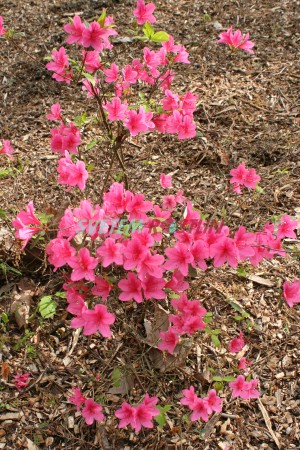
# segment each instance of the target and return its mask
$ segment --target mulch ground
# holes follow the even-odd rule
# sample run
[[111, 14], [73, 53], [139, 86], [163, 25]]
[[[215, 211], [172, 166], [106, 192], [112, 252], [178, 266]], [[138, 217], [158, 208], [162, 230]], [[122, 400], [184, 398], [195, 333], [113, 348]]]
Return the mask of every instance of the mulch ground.
[[[25, 330], [17, 327], [10, 310], [16, 292], [27, 292], [31, 299], [31, 316], [42, 295], [52, 295], [61, 290], [62, 279], [47, 266], [43, 253], [37, 249], [28, 249], [20, 255], [19, 246], [9, 234], [11, 220], [32, 199], [37, 210], [60, 215], [67, 206], [75, 207], [84, 196], [74, 190], [68, 194], [57, 182], [56, 156], [51, 154], [49, 142], [51, 124], [45, 118], [52, 103], [60, 102], [68, 119], [94, 109], [84, 93], [74, 94], [72, 88], [55, 82], [43, 66], [52, 49], [64, 44], [65, 36], [62, 27], [76, 12], [89, 21], [99, 17], [105, 2], [90, 0], [66, 1], [2, 0], [0, 11], [6, 25], [26, 34], [18, 42], [18, 49], [0, 40], [0, 138], [10, 139], [15, 149], [15, 161], [8, 163], [3, 156], [0, 162], [0, 208], [6, 213], [0, 224], [0, 312], [8, 313], [9, 321], [0, 331], [0, 362], [2, 369], [0, 388], [0, 448], [15, 449], [185, 449], [232, 449], [299, 449], [300, 388], [299, 383], [299, 306], [290, 310], [281, 297], [281, 285], [287, 279], [300, 278], [300, 239], [287, 241], [288, 257], [264, 262], [258, 268], [248, 267], [240, 274], [228, 268], [197, 273], [193, 281], [192, 298], [198, 298], [214, 316], [213, 327], [221, 329], [222, 348], [215, 348], [203, 333], [195, 339], [185, 358], [169, 364], [158, 356], [149, 357], [150, 348], [145, 341], [145, 324], [150, 323], [160, 314], [154, 306], [135, 309], [132, 305], [115, 304], [115, 313], [130, 320], [118, 320], [113, 339], [105, 341], [96, 336], [86, 338], [71, 329], [64, 299], [60, 299], [54, 320], [43, 321], [35, 314]], [[157, 183], [161, 172], [172, 173], [175, 187], [182, 190], [200, 211], [235, 228], [243, 224], [250, 230], [258, 230], [269, 220], [286, 213], [300, 221], [300, 166], [299, 53], [300, 37], [299, 28], [300, 10], [297, 0], [192, 1], [188, 0], [156, 0], [157, 28], [165, 29], [189, 49], [192, 65], [179, 65], [173, 89], [178, 92], [191, 90], [199, 95], [195, 117], [201, 136], [181, 142], [170, 136], [146, 135], [129, 143], [125, 149], [125, 158], [132, 192], [141, 192], [152, 201], [164, 194]], [[252, 374], [260, 379], [261, 402], [232, 399], [226, 388], [223, 413], [214, 415], [207, 424], [187, 422], [179, 402], [181, 390], [192, 385], [205, 394], [212, 383], [212, 373], [223, 376], [235, 363], [232, 355], [225, 355], [228, 342], [240, 328], [244, 330], [248, 348], [247, 357], [253, 361]], [[160, 403], [173, 405], [163, 429], [144, 430], [138, 435], [127, 429], [119, 430], [113, 413], [123, 401], [138, 403], [146, 391], [159, 397]], [[77, 386], [103, 404], [107, 422], [87, 427], [68, 400], [72, 386]], [[238, 197], [228, 189], [228, 171], [242, 162], [256, 169], [261, 177], [262, 192]], [[226, 47], [215, 44], [218, 33], [232, 25], [250, 34], [256, 44], [254, 57], [240, 52], [233, 53]], [[90, 160], [96, 163], [86, 194], [95, 202], [100, 202], [99, 196], [108, 162], [105, 148], [98, 147], [90, 153]], [[135, 1], [106, 2], [120, 32], [126, 30]], [[29, 386], [18, 394], [12, 382], [12, 376], [19, 372], [31, 372]], [[120, 63], [130, 60], [134, 52], [120, 41], [114, 48]], [[240, 305], [249, 315], [248, 322], [236, 323], [232, 303]], [[88, 127], [83, 135], [86, 143], [91, 140], [94, 130]], [[113, 377], [121, 377], [119, 384]]]

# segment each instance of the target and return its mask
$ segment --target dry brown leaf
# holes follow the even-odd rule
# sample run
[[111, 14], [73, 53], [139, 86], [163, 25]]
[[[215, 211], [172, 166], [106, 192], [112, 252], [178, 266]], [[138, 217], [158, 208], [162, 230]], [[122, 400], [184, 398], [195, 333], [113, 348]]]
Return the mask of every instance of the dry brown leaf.
[[249, 274], [248, 279], [258, 284], [263, 285], [268, 287], [272, 287], [276, 284], [270, 280], [263, 278], [257, 275], [250, 275]]
[[19, 293], [15, 292], [13, 300], [11, 306], [11, 311], [15, 316], [16, 321], [19, 328], [26, 327], [28, 322], [31, 303], [32, 298], [35, 294], [35, 286], [30, 280], [24, 279], [18, 283], [18, 287], [20, 291]]
[[281, 446], [278, 439], [272, 429], [272, 425], [268, 413], [260, 399], [258, 397], [258, 404], [261, 411], [266, 424], [267, 428], [273, 439], [279, 449], [281, 448]]
[[191, 349], [192, 344], [191, 340], [188, 339], [177, 345], [174, 354], [172, 355], [166, 352], [161, 351], [155, 348], [151, 348], [149, 352], [149, 357], [155, 368], [159, 369], [162, 373], [166, 372], [171, 371], [176, 367], [181, 367], [185, 366], [187, 357]]
[[167, 331], [168, 327], [169, 327], [169, 323], [168, 319], [169, 315], [158, 303], [156, 303], [152, 322], [144, 318], [144, 324], [147, 338], [143, 341], [153, 347], [156, 347], [160, 339], [159, 335], [161, 331]]
[[2, 378], [6, 381], [8, 381], [9, 376], [10, 372], [10, 369], [8, 363], [4, 362], [2, 363], [1, 372]]
[[126, 373], [128, 374], [122, 372], [120, 378], [120, 386], [113, 387], [108, 390], [109, 394], [115, 394], [113, 395], [119, 394], [124, 395], [128, 394], [134, 385], [134, 375], [130, 373]]

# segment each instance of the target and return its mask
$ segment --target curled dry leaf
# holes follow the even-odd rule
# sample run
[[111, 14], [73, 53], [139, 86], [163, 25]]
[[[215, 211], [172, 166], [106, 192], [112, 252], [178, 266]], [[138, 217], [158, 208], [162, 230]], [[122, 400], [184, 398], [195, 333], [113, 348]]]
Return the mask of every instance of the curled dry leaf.
[[18, 283], [18, 287], [20, 292], [15, 292], [13, 300], [11, 306], [11, 311], [15, 316], [16, 321], [19, 328], [26, 327], [28, 322], [31, 303], [32, 298], [35, 294], [35, 286], [30, 280], [24, 279]]

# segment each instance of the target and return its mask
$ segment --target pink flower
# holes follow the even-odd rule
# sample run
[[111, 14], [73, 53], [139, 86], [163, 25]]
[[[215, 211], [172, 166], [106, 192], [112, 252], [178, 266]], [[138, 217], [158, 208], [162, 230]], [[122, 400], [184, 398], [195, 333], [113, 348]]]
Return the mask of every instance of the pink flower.
[[25, 387], [28, 385], [28, 379], [29, 379], [31, 375], [28, 373], [24, 373], [26, 374], [16, 375], [14, 377], [14, 383], [17, 389], [20, 391]]
[[82, 45], [87, 48], [91, 47], [98, 51], [102, 51], [104, 47], [103, 46], [104, 37], [106, 34], [104, 29], [102, 28], [98, 22], [92, 22], [89, 24], [89, 28], [85, 28], [83, 31], [82, 36]]
[[251, 54], [255, 52], [251, 49], [254, 47], [255, 43], [249, 40], [249, 33], [243, 36], [240, 30], [235, 31], [233, 34], [231, 26], [226, 32], [222, 32], [219, 37], [219, 39], [217, 42], [222, 44], [226, 44], [232, 47], [241, 49]]
[[188, 115], [185, 115], [182, 120], [182, 122], [179, 126], [178, 139], [180, 140], [192, 138], [196, 136], [196, 125], [194, 121], [193, 120], [192, 116]]
[[168, 257], [168, 259], [165, 264], [165, 268], [169, 270], [177, 269], [181, 272], [183, 276], [187, 276], [188, 272], [188, 265], [193, 262], [194, 259], [193, 256], [189, 250], [185, 245], [180, 243], [176, 243], [174, 248], [168, 248], [164, 251]]
[[223, 399], [222, 399], [219, 397], [214, 389], [211, 389], [209, 392], [207, 398], [206, 396], [207, 408], [210, 415], [213, 411], [217, 412], [221, 412], [222, 410], [222, 405]]
[[125, 103], [121, 103], [121, 101], [119, 97], [114, 97], [111, 102], [107, 102], [103, 107], [104, 109], [108, 111], [108, 119], [112, 121], [117, 120], [124, 120], [125, 118], [126, 113], [127, 109], [127, 104]]
[[86, 399], [85, 401], [85, 405], [82, 411], [82, 415], [85, 419], [86, 424], [88, 425], [92, 425], [94, 421], [95, 420], [100, 422], [104, 421], [104, 416], [101, 412], [102, 410], [102, 406], [98, 404], [92, 399]]
[[83, 396], [80, 388], [73, 387], [73, 395], [69, 398], [69, 402], [76, 406], [78, 412], [80, 409], [82, 404], [84, 404], [86, 400], [87, 399]]
[[12, 156], [11, 156], [14, 151], [13, 147], [10, 145], [10, 141], [5, 139], [4, 138], [3, 143], [1, 148], [1, 140], [0, 143], [0, 154], [5, 154], [11, 159], [13, 159]]
[[252, 380], [249, 382], [245, 381], [245, 377], [243, 375], [239, 375], [235, 381], [229, 383], [229, 385], [232, 391], [232, 397], [240, 397], [244, 399], [258, 398], [260, 395], [259, 391], [256, 388], [258, 383], [258, 379]]
[[115, 316], [107, 311], [107, 307], [104, 305], [97, 304], [93, 310], [87, 309], [83, 311], [82, 316], [84, 320], [84, 326], [83, 335], [88, 336], [94, 334], [98, 331], [102, 336], [106, 338], [111, 337], [111, 332], [110, 327], [115, 321]]
[[294, 280], [294, 282], [291, 282], [285, 281], [283, 285], [283, 295], [289, 307], [293, 307], [295, 303], [300, 303], [300, 280]]
[[244, 186], [250, 189], [256, 189], [257, 184], [261, 179], [261, 178], [256, 172], [254, 168], [250, 168], [247, 173], [245, 177], [244, 184]]
[[98, 277], [96, 277], [95, 280], [95, 285], [92, 289], [92, 293], [97, 296], [100, 296], [104, 302], [108, 297], [110, 292], [113, 288], [113, 286], [107, 282], [104, 278]]
[[207, 422], [208, 420], [208, 409], [206, 400], [201, 398], [197, 398], [194, 403], [192, 409], [193, 411], [190, 417], [191, 421], [193, 422], [200, 419], [200, 417], [203, 421]]
[[154, 407], [158, 401], [157, 397], [151, 397], [146, 393], [143, 403], [133, 407], [127, 403], [123, 402], [120, 409], [115, 412], [116, 417], [120, 419], [119, 428], [122, 428], [130, 424], [135, 431], [139, 432], [143, 426], [147, 428], [153, 428], [153, 423], [152, 418], [160, 414], [160, 410]]
[[6, 32], [6, 31], [3, 26], [3, 18], [4, 17], [0, 16], [0, 36], [5, 34]]
[[53, 152], [57, 152], [64, 155], [66, 150], [73, 154], [77, 154], [78, 152], [77, 148], [81, 142], [80, 134], [80, 130], [71, 122], [69, 127], [63, 124], [59, 127], [51, 129], [51, 149]]
[[126, 279], [123, 279], [119, 281], [118, 286], [122, 291], [120, 295], [119, 294], [119, 299], [122, 301], [127, 301], [134, 300], [138, 303], [141, 303], [143, 301], [142, 290], [142, 286], [141, 281], [137, 278], [135, 274], [131, 272], [129, 272]]
[[296, 221], [292, 221], [290, 217], [287, 215], [283, 215], [280, 219], [280, 224], [279, 222], [278, 229], [277, 238], [280, 239], [287, 237], [294, 239], [296, 238], [296, 234], [294, 230], [298, 228], [298, 222]]
[[183, 390], [182, 393], [184, 396], [185, 397], [180, 400], [180, 403], [187, 406], [192, 410], [198, 397], [195, 393], [193, 385], [189, 387], [191, 388]]
[[151, 119], [153, 116], [153, 112], [145, 112], [144, 107], [140, 105], [139, 112], [132, 110], [127, 110], [127, 117], [124, 121], [125, 127], [129, 129], [131, 135], [134, 136], [142, 132], [146, 132], [147, 131], [155, 128], [155, 126]]
[[184, 278], [180, 271], [176, 270], [175, 270], [172, 275], [172, 276], [171, 280], [167, 283], [165, 287], [171, 289], [175, 292], [177, 293], [185, 291], [185, 290], [189, 289], [189, 284]]
[[86, 28], [84, 24], [79, 16], [74, 16], [72, 23], [67, 24], [63, 27], [66, 33], [70, 34], [69, 35], [66, 40], [67, 43], [70, 44], [76, 43], [81, 44], [83, 43], [83, 32]]
[[160, 182], [161, 186], [165, 189], [167, 188], [171, 188], [172, 186], [172, 176], [162, 173], [160, 176]]
[[75, 256], [76, 252], [75, 248], [71, 246], [70, 241], [62, 238], [57, 238], [50, 241], [46, 248], [46, 252], [48, 255], [49, 263], [55, 266], [55, 271], [60, 267], [64, 266], [68, 262], [71, 257]]
[[102, 67], [100, 61], [99, 52], [95, 51], [87, 51], [83, 50], [82, 53], [84, 64], [84, 68], [86, 72], [92, 73]]
[[[15, 220], [13, 220], [12, 224], [17, 230], [14, 236], [24, 241], [22, 249], [23, 250], [32, 236], [38, 233], [41, 229], [42, 225], [39, 219], [35, 216], [33, 203], [31, 200], [26, 207], [26, 211], [20, 211], [17, 216]], [[34, 225], [30, 228], [29, 225]]]
[[95, 277], [94, 270], [98, 263], [98, 260], [91, 256], [89, 250], [86, 248], [81, 248], [78, 252], [77, 256], [71, 257], [68, 262], [69, 266], [74, 269], [71, 275], [71, 281], [77, 281], [83, 279], [90, 281], [94, 281]]
[[157, 278], [148, 274], [143, 278], [142, 282], [142, 286], [144, 293], [145, 298], [147, 299], [151, 299], [153, 298], [158, 300], [163, 299], [164, 299], [166, 295], [164, 291], [162, 290], [165, 286], [165, 282], [164, 279]]
[[123, 402], [120, 409], [119, 409], [115, 412], [115, 416], [120, 419], [119, 426], [117, 427], [122, 428], [130, 424], [133, 426], [135, 418], [135, 408], [133, 407], [129, 404], [125, 402]]
[[148, 252], [148, 248], [143, 245], [137, 238], [134, 238], [130, 241], [129, 241], [124, 251], [125, 260], [124, 265], [125, 270], [131, 270], [135, 268], [146, 256]]
[[156, 19], [153, 15], [154, 9], [155, 11], [155, 6], [153, 3], [145, 4], [144, 0], [137, 0], [137, 3], [136, 8], [133, 12], [133, 14], [136, 18], [137, 19], [137, 23], [140, 25], [144, 24], [146, 21], [150, 23], [155, 23]]
[[58, 120], [62, 120], [61, 112], [61, 108], [59, 103], [58, 103], [51, 105], [51, 114], [50, 112], [47, 116], [47, 119], [53, 121]]
[[105, 81], [108, 83], [116, 82], [118, 79], [118, 66], [114, 63], [112, 63], [109, 69], [104, 70], [104, 74], [106, 75]]
[[238, 252], [234, 240], [230, 238], [226, 237], [221, 237], [215, 243], [210, 246], [210, 255], [214, 260], [214, 267], [219, 267], [226, 262], [232, 267], [237, 267], [238, 263]]
[[172, 354], [174, 353], [175, 348], [179, 341], [178, 334], [174, 332], [173, 328], [169, 327], [168, 331], [164, 332], [160, 332], [160, 337], [161, 341], [158, 345], [157, 348], [161, 350], [165, 350]]
[[108, 267], [110, 265], [114, 263], [118, 265], [122, 265], [123, 263], [123, 245], [119, 243], [116, 243], [114, 239], [112, 238], [107, 238], [102, 245], [103, 246], [98, 247], [97, 252], [96, 252], [98, 257], [99, 256], [102, 262], [102, 266], [104, 267]]
[[242, 331], [241, 331], [238, 337], [231, 340], [228, 347], [230, 352], [233, 353], [238, 353], [244, 347], [245, 343]]
[[239, 362], [238, 367], [238, 369], [242, 370], [247, 371], [248, 367], [250, 366], [252, 362], [248, 360], [244, 357], [242, 357]]
[[69, 151], [65, 151], [65, 158], [61, 158], [58, 162], [58, 166], [57, 170], [59, 174], [58, 182], [63, 185], [68, 185], [71, 187], [77, 186], [81, 191], [85, 190], [86, 185], [86, 181], [89, 176], [87, 170], [85, 169], [85, 165], [83, 161], [77, 160], [75, 165], [72, 160], [68, 152]]
[[52, 56], [53, 61], [49, 62], [46, 66], [47, 70], [54, 72], [52, 76], [56, 81], [61, 82], [65, 82], [68, 84], [70, 84], [72, 74], [71, 70], [69, 66], [68, 56], [64, 47], [61, 47], [58, 51], [53, 49]]

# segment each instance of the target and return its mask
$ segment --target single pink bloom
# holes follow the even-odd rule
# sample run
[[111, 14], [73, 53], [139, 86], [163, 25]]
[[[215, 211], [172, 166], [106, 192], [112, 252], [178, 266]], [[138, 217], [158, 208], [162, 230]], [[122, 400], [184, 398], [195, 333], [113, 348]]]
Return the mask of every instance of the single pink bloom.
[[127, 107], [127, 103], [121, 103], [121, 101], [119, 97], [114, 97], [111, 102], [107, 102], [103, 107], [104, 109], [108, 111], [108, 119], [112, 121], [117, 120], [124, 120], [126, 116]]
[[139, 111], [131, 110], [127, 110], [127, 117], [124, 121], [125, 127], [129, 129], [131, 135], [134, 136], [142, 132], [145, 132], [155, 128], [154, 122], [153, 124], [152, 120], [153, 114], [152, 112], [146, 112], [142, 106], [140, 106]]
[[193, 267], [199, 267], [203, 270], [207, 270], [207, 265], [205, 261], [205, 259], [209, 257], [209, 247], [207, 243], [204, 240], [200, 239], [201, 240], [196, 240], [191, 247], [190, 251], [193, 256], [194, 260], [192, 264]]
[[133, 69], [132, 65], [126, 65], [122, 72], [124, 79], [124, 81], [130, 83], [130, 84], [134, 84], [137, 82], [138, 76], [138, 72]]
[[222, 410], [222, 405], [223, 399], [222, 399], [219, 397], [214, 389], [211, 389], [209, 392], [207, 397], [206, 398], [208, 412], [210, 415], [213, 411], [217, 412], [221, 412]]
[[[68, 185], [71, 187], [77, 186], [81, 191], [85, 190], [86, 185], [86, 181], [89, 176], [85, 166], [84, 162], [79, 160], [74, 163], [73, 162], [68, 152], [69, 151], [65, 151], [65, 158], [61, 158], [58, 162], [58, 166], [57, 170], [59, 174], [58, 182], [63, 185]], [[70, 189], [68, 187], [67, 191]]]
[[300, 280], [294, 280], [294, 282], [291, 282], [285, 281], [283, 285], [283, 295], [289, 307], [293, 307], [295, 303], [300, 303]]
[[242, 357], [239, 362], [238, 367], [241, 370], [247, 371], [248, 367], [253, 363], [245, 358], [247, 357]]
[[197, 106], [196, 104], [198, 97], [198, 95], [193, 94], [193, 93], [189, 91], [182, 97], [181, 98], [181, 108], [184, 114], [192, 115], [195, 110]]
[[179, 127], [178, 138], [180, 140], [192, 138], [196, 136], [196, 125], [194, 121], [193, 120], [192, 116], [188, 115], [185, 115], [182, 120], [182, 122]]
[[184, 277], [179, 270], [175, 270], [172, 275], [172, 276], [171, 280], [167, 283], [165, 287], [171, 289], [176, 293], [182, 292], [188, 289], [189, 289], [189, 284], [184, 278]]
[[143, 25], [146, 21], [150, 23], [155, 23], [156, 19], [153, 15], [154, 9], [155, 11], [155, 6], [153, 3], [145, 4], [144, 0], [137, 0], [137, 3], [136, 8], [133, 12], [133, 14], [136, 18], [139, 25]]
[[157, 348], [163, 351], [164, 350], [168, 351], [171, 355], [172, 354], [174, 353], [175, 348], [179, 341], [178, 334], [174, 332], [173, 328], [169, 327], [168, 331], [164, 332], [160, 332], [160, 337], [161, 341], [158, 345]]
[[193, 262], [194, 258], [189, 249], [185, 245], [177, 242], [173, 248], [166, 248], [165, 252], [168, 258], [165, 264], [165, 268], [169, 270], [177, 269], [181, 272], [183, 276], [188, 276], [188, 265]]
[[125, 270], [131, 270], [133, 269], [145, 258], [149, 251], [147, 247], [142, 244], [141, 241], [136, 238], [134, 238], [130, 241], [129, 241], [123, 253], [125, 258], [124, 267]]
[[149, 275], [153, 276], [157, 278], [162, 278], [164, 273], [165, 269], [163, 265], [164, 261], [164, 257], [161, 255], [157, 254], [153, 254], [153, 255], [149, 252], [142, 261], [138, 263], [137, 267], [137, 271], [140, 279], [144, 278], [145, 276]]
[[68, 263], [69, 259], [74, 256], [75, 256], [76, 252], [75, 248], [71, 246], [69, 240], [61, 238], [57, 238], [50, 241], [46, 248], [46, 252], [48, 256], [49, 263], [55, 267], [55, 271], [60, 267], [61, 267]]
[[256, 172], [254, 168], [250, 168], [247, 173], [244, 180], [244, 186], [250, 189], [256, 189], [257, 184], [261, 179], [261, 178]]
[[255, 52], [251, 49], [254, 47], [255, 43], [249, 40], [249, 33], [243, 36], [240, 30], [235, 31], [233, 34], [231, 26], [226, 32], [222, 32], [219, 37], [219, 39], [217, 42], [222, 44], [226, 44], [232, 47], [241, 49], [251, 54]]
[[82, 53], [84, 64], [84, 70], [87, 72], [92, 73], [101, 68], [102, 68], [100, 61], [99, 52], [95, 51], [87, 51], [83, 50]]
[[93, 49], [101, 52], [102, 51], [104, 47], [103, 43], [105, 38], [107, 37], [107, 33], [106, 29], [102, 28], [98, 22], [92, 22], [89, 24], [89, 28], [85, 28], [83, 31], [82, 36], [82, 45], [87, 48], [92, 47]]
[[1, 148], [1, 140], [0, 143], [0, 154], [6, 154], [10, 159], [14, 159], [12, 157], [12, 154], [14, 151], [13, 147], [11, 145], [9, 140], [5, 140], [4, 138], [3, 143]]
[[192, 408], [193, 412], [190, 417], [191, 421], [193, 422], [200, 419], [200, 417], [203, 421], [207, 422], [208, 420], [208, 409], [206, 400], [201, 398], [197, 398], [194, 403]]
[[102, 245], [103, 246], [98, 247], [97, 252], [96, 252], [98, 257], [99, 256], [102, 262], [102, 266], [104, 267], [108, 267], [110, 265], [114, 263], [118, 265], [122, 265], [123, 263], [123, 245], [119, 243], [115, 243], [117, 242], [112, 238], [107, 238]]
[[47, 116], [47, 119], [53, 121], [58, 120], [62, 120], [61, 109], [61, 108], [59, 103], [56, 103], [51, 106], [51, 114], [50, 112]]
[[[38, 233], [41, 229], [42, 225], [39, 219], [35, 216], [33, 203], [31, 200], [26, 207], [26, 211], [20, 211], [17, 215], [16, 219], [12, 221], [12, 224], [17, 230], [14, 236], [24, 241], [24, 246], [23, 244], [22, 250], [23, 250], [32, 236]], [[32, 228], [28, 226], [33, 225]]]
[[141, 303], [143, 301], [142, 290], [142, 286], [141, 281], [137, 278], [135, 274], [131, 272], [128, 272], [127, 277], [126, 279], [123, 279], [119, 281], [118, 286], [122, 291], [120, 295], [119, 294], [119, 299], [122, 301], [127, 301], [134, 300], [138, 303]]
[[233, 239], [226, 237], [221, 237], [215, 243], [210, 246], [210, 257], [214, 259], [214, 267], [219, 267], [227, 262], [229, 266], [236, 268], [238, 264], [238, 251], [235, 243]]
[[186, 64], [190, 64], [190, 62], [188, 58], [189, 57], [189, 53], [187, 51], [184, 46], [180, 45], [176, 46], [179, 47], [177, 51], [177, 54], [174, 59], [174, 62], [180, 62]]
[[250, 257], [254, 256], [255, 252], [253, 246], [256, 238], [254, 233], [247, 233], [245, 227], [241, 226], [240, 226], [238, 230], [236, 232], [234, 236], [234, 241], [236, 245], [238, 251], [239, 259], [241, 260], [245, 260]]
[[58, 51], [53, 49], [52, 56], [52, 61], [47, 64], [46, 65], [47, 70], [54, 72], [52, 76], [56, 81], [61, 82], [65, 82], [69, 85], [72, 75], [71, 70], [69, 66], [68, 56], [64, 47], [61, 47]]
[[82, 316], [85, 322], [84, 326], [83, 335], [88, 336], [94, 334], [98, 331], [102, 336], [106, 338], [111, 337], [111, 332], [110, 327], [115, 321], [115, 316], [107, 311], [107, 307], [104, 305], [97, 304], [93, 310], [87, 309], [83, 311]]
[[83, 396], [80, 388], [73, 387], [73, 395], [69, 398], [69, 402], [76, 406], [78, 412], [80, 409], [82, 404], [84, 404], [86, 400], [87, 399]]
[[135, 408], [131, 406], [131, 405], [125, 402], [123, 402], [120, 409], [119, 409], [115, 412], [115, 416], [120, 419], [120, 421], [118, 427], [121, 428], [125, 427], [130, 424], [133, 426], [135, 418]]
[[101, 411], [102, 411], [102, 407], [101, 405], [96, 403], [93, 399], [86, 399], [85, 401], [85, 405], [82, 411], [82, 415], [85, 419], [86, 424], [88, 425], [92, 425], [94, 421], [95, 420], [101, 422], [105, 421], [104, 420], [104, 416]]
[[193, 409], [194, 406], [196, 401], [199, 397], [195, 394], [194, 387], [192, 386], [189, 387], [191, 388], [183, 390], [182, 393], [184, 397], [180, 401], [180, 403], [187, 406], [191, 409]]
[[154, 417], [160, 414], [160, 410], [154, 406], [158, 403], [158, 398], [154, 396], [155, 397], [150, 397], [148, 393], [146, 393], [143, 401], [142, 404], [147, 407], [148, 412]]
[[[153, 416], [146, 405], [142, 404], [138, 404], [135, 409], [135, 413], [133, 427], [137, 433], [141, 430], [142, 426], [146, 428], [153, 428], [153, 419], [152, 421]], [[155, 415], [158, 415], [161, 411], [157, 410], [159, 412]]]
[[77, 256], [71, 257], [68, 262], [69, 266], [74, 269], [71, 275], [71, 281], [77, 281], [83, 279], [90, 281], [94, 281], [95, 279], [94, 269], [98, 264], [98, 260], [90, 255], [89, 249], [85, 248], [81, 248], [78, 252]]
[[119, 71], [118, 66], [114, 63], [112, 63], [109, 69], [104, 70], [104, 74], [106, 75], [105, 81], [108, 83], [116, 82], [118, 79], [118, 75]]
[[160, 182], [161, 186], [165, 189], [167, 188], [171, 188], [172, 186], [172, 177], [171, 175], [167, 175], [163, 173], [160, 176]]
[[3, 18], [4, 17], [0, 16], [0, 36], [5, 34], [6, 32], [6, 31], [3, 26]]
[[237, 353], [242, 350], [243, 346], [244, 348], [245, 343], [242, 331], [241, 331], [238, 338], [233, 338], [230, 342], [228, 347], [230, 352], [233, 353]]
[[165, 282], [163, 278], [157, 278], [148, 274], [143, 278], [142, 282], [142, 286], [144, 293], [145, 299], [151, 299], [153, 298], [158, 300], [163, 299], [164, 299], [166, 295], [163, 289], [165, 286]]
[[229, 181], [231, 182], [230, 183], [234, 184], [234, 188], [235, 192], [240, 193], [240, 185], [244, 185], [244, 183], [247, 173], [248, 175], [248, 171], [246, 168], [245, 164], [240, 164], [240, 165], [230, 171], [230, 173], [232, 176], [232, 177]]
[[28, 385], [28, 381], [31, 375], [29, 374], [31, 373], [24, 373], [26, 374], [16, 375], [14, 377], [14, 383], [17, 389], [20, 391], [25, 387]]
[[63, 27], [66, 33], [70, 34], [69, 35], [66, 40], [67, 43], [70, 44], [76, 43], [81, 44], [83, 43], [83, 32], [86, 28], [84, 24], [79, 16], [74, 16], [72, 23], [67, 24]]
[[141, 221], [147, 219], [146, 213], [152, 210], [153, 206], [151, 202], [144, 199], [144, 195], [142, 194], [136, 194], [131, 197], [131, 199], [128, 199], [126, 206], [126, 210], [129, 214], [128, 219], [130, 220], [128, 221], [137, 220]]
[[104, 302], [108, 297], [110, 292], [113, 288], [113, 286], [107, 282], [104, 278], [98, 277], [96, 277], [95, 280], [95, 285], [92, 289], [92, 293], [97, 296], [100, 296]]
[[298, 228], [298, 222], [296, 221], [292, 221], [289, 215], [283, 215], [280, 219], [280, 224], [279, 222], [278, 229], [277, 238], [282, 239], [286, 237], [288, 237], [294, 239], [296, 238], [296, 234], [294, 230]]
[[240, 397], [247, 400], [253, 398], [258, 398], [260, 395], [259, 391], [256, 389], [258, 382], [258, 380], [256, 379], [249, 382], [245, 381], [245, 377], [243, 375], [239, 375], [235, 381], [229, 383], [229, 385], [232, 391], [232, 397]]
[[165, 93], [165, 97], [161, 102], [165, 111], [177, 110], [179, 106], [179, 101], [180, 99], [178, 95], [171, 92], [173, 91], [170, 90], [166, 90]]

